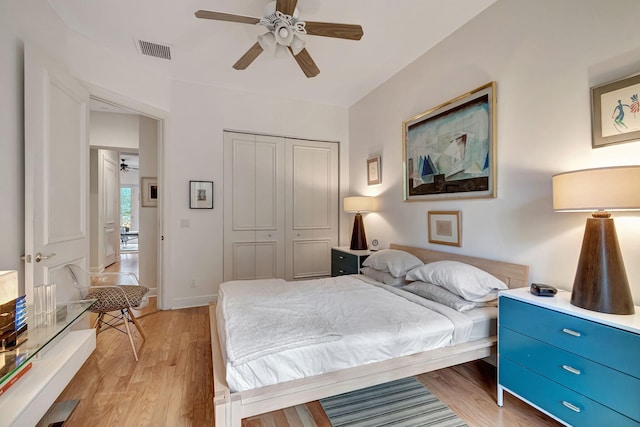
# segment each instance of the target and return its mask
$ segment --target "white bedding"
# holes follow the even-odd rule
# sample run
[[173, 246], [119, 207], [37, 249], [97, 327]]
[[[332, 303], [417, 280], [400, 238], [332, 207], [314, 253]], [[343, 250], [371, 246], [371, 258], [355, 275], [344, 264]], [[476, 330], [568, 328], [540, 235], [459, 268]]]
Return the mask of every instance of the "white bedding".
[[[241, 391], [415, 353], [467, 341], [472, 335], [476, 335], [473, 316], [478, 314], [461, 313], [442, 305], [377, 282], [360, 275], [353, 275], [305, 281], [287, 282], [277, 279], [227, 282], [221, 285], [216, 311], [219, 336], [227, 371], [227, 383], [232, 391]], [[229, 344], [242, 342], [241, 349], [229, 349]], [[294, 301], [290, 304], [284, 303], [285, 296]], [[292, 335], [285, 334], [290, 327]]]

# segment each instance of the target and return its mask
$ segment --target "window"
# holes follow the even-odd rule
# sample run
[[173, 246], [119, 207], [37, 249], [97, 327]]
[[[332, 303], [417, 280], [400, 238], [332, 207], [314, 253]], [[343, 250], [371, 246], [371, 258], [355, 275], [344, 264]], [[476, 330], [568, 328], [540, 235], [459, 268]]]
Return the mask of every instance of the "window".
[[124, 230], [129, 231], [132, 225], [132, 188], [129, 186], [122, 186], [120, 189], [120, 225]]

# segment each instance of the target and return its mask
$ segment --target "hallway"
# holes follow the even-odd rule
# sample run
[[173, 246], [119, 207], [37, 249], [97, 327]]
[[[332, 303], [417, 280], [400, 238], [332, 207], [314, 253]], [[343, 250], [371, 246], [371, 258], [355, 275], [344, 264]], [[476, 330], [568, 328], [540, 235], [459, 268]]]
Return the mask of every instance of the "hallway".
[[128, 272], [136, 274], [136, 276], [139, 276], [139, 253], [121, 252], [121, 260], [109, 266], [104, 270], [107, 272]]

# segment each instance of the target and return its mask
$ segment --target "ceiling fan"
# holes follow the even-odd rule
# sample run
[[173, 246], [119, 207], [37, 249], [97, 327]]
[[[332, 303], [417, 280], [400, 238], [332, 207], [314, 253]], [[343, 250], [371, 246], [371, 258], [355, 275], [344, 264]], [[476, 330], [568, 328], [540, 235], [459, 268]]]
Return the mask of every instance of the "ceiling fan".
[[137, 170], [140, 168], [130, 166], [126, 164], [125, 159], [121, 159], [120, 170], [123, 172], [127, 172], [131, 170]]
[[199, 10], [194, 14], [198, 18], [265, 26], [268, 32], [259, 36], [257, 41], [232, 67], [237, 70], [244, 70], [265, 50], [273, 51], [284, 48], [290, 52], [304, 73], [309, 78], [314, 77], [320, 73], [319, 69], [305, 48], [305, 41], [298, 36], [304, 34], [353, 40], [360, 40], [364, 34], [360, 25], [321, 22], [303, 21], [298, 18], [297, 0], [279, 0], [270, 2], [266, 7], [263, 18], [257, 18], [211, 11]]

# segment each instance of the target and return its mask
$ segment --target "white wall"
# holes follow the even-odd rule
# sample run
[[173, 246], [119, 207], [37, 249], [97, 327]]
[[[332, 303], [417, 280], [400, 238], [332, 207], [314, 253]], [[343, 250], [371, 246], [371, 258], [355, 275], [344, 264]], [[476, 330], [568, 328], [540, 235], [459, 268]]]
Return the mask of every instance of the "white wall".
[[[164, 194], [165, 216], [165, 238], [164, 243], [167, 256], [165, 271], [166, 294], [164, 300], [169, 307], [181, 307], [200, 304], [213, 299], [223, 278], [223, 134], [224, 129], [341, 142], [341, 171], [346, 178], [348, 143], [348, 109], [275, 98], [266, 98], [249, 93], [202, 86], [184, 82], [174, 82], [172, 88], [170, 144], [165, 153], [164, 177], [167, 181]], [[189, 180], [208, 180], [214, 182], [214, 210], [189, 210]], [[190, 287], [192, 279], [197, 283], [195, 288]]]
[[103, 147], [128, 148], [137, 150], [139, 145], [140, 121], [140, 116], [133, 114], [125, 114], [101, 112], [92, 111], [90, 115], [90, 145], [96, 147]]
[[[381, 211], [365, 216], [368, 239], [378, 238], [384, 246], [394, 242], [527, 264], [531, 267], [530, 279], [571, 289], [587, 213], [553, 213], [551, 197], [551, 176], [559, 172], [602, 166], [636, 164], [640, 163], [640, 142], [591, 149], [590, 87], [640, 72], [640, 47], [637, 29], [640, 2], [633, 0], [604, 1], [600, 0], [500, 0], [487, 10], [352, 107], [350, 111], [350, 188], [352, 194], [380, 195]], [[497, 81], [498, 198], [461, 201], [402, 202], [402, 121], [491, 81]], [[629, 279], [636, 304], [640, 303], [640, 214], [616, 212], [616, 225]], [[428, 244], [426, 219], [428, 210], [462, 210], [462, 248]], [[366, 186], [366, 158], [377, 154], [382, 156], [382, 185]]]
[[[159, 207], [144, 207], [140, 205], [139, 214], [139, 275], [141, 283], [150, 288], [158, 288], [158, 277], [157, 273], [159, 256], [158, 249]], [[139, 172], [141, 177], [158, 177], [158, 121], [147, 117], [139, 116]]]

